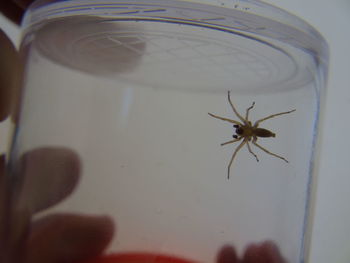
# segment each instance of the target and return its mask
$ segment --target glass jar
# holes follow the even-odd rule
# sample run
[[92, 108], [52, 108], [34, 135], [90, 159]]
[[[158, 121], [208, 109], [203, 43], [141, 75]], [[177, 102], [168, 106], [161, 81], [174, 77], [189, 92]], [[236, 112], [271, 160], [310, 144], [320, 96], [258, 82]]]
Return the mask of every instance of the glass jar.
[[[12, 185], [9, 240], [12, 262], [34, 230], [28, 226], [31, 220], [58, 220], [47, 231], [42, 240], [49, 240], [52, 231], [65, 228], [73, 216], [82, 225], [94, 216], [108, 216], [109, 227], [105, 227], [108, 246], [104, 252], [119, 262], [214, 262], [227, 245], [234, 246], [239, 256], [243, 256], [245, 249], [251, 244], [268, 240], [276, 245], [286, 262], [298, 263], [306, 261], [310, 225], [316, 139], [328, 66], [328, 47], [321, 35], [304, 21], [278, 8], [256, 1], [196, 1], [162, 0], [139, 1], [99, 0], [39, 1], [30, 7], [24, 19], [21, 55], [25, 62], [21, 98], [8, 167], [8, 177]], [[33, 248], [39, 254], [44, 245]], [[71, 239], [75, 238], [71, 228]]]

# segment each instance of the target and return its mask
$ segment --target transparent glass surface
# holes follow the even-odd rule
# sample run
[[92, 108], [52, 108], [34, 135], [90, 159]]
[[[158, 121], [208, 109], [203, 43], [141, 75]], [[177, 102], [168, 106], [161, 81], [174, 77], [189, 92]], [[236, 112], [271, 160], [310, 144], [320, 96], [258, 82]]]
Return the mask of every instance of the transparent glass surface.
[[[218, 253], [224, 245], [233, 245], [241, 256], [248, 245], [267, 240], [274, 242], [288, 263], [304, 262], [307, 252], [307, 235], [316, 137], [328, 61], [327, 44], [317, 31], [301, 20], [281, 10], [257, 1], [218, 2], [213, 4], [184, 1], [73, 1], [52, 2], [38, 1], [27, 13], [23, 26], [22, 56], [26, 61], [18, 122], [15, 130], [9, 166], [9, 176], [13, 182], [13, 221], [17, 224], [13, 243], [23, 242], [29, 218], [39, 219], [57, 213], [70, 213], [80, 215], [107, 215], [113, 220], [117, 229], [105, 253], [150, 253], [154, 255], [168, 255], [204, 263], [215, 262]], [[280, 112], [286, 113], [263, 121], [258, 125], [272, 133], [253, 128], [255, 121]], [[234, 140], [234, 134], [241, 140], [221, 146], [220, 144]], [[229, 93], [232, 104], [241, 116], [236, 115], [228, 99]], [[246, 120], [246, 109], [254, 104]], [[239, 144], [243, 146], [232, 159]], [[218, 116], [235, 121], [221, 120]], [[242, 123], [239, 129], [232, 126]]]

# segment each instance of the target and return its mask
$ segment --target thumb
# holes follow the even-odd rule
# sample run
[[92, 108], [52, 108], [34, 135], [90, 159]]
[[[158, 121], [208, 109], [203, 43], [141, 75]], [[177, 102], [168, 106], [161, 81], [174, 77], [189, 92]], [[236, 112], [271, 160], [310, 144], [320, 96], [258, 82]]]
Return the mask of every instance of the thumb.
[[102, 253], [112, 239], [114, 230], [114, 225], [111, 219], [104, 216], [87, 216], [72, 214], [54, 214], [38, 220], [34, 223], [29, 235], [26, 248], [26, 258], [25, 263], [47, 263], [78, 262], [93, 258]]

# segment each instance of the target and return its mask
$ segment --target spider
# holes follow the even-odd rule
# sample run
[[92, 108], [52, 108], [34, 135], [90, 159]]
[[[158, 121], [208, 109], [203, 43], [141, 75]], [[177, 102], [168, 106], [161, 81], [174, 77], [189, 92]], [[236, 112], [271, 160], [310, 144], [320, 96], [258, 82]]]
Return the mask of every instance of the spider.
[[230, 161], [228, 167], [228, 180], [230, 177], [230, 169], [234, 159], [241, 148], [245, 145], [247, 145], [248, 150], [255, 158], [258, 163], [259, 161], [257, 155], [253, 152], [249, 143], [252, 142], [255, 146], [259, 148], [268, 154], [274, 156], [283, 160], [288, 163], [288, 160], [283, 157], [269, 151], [258, 144], [257, 141], [258, 137], [275, 137], [276, 134], [266, 129], [258, 127], [260, 123], [269, 119], [273, 118], [277, 116], [291, 113], [295, 111], [295, 109], [285, 112], [270, 115], [264, 118], [258, 120], [252, 125], [251, 121], [248, 119], [250, 110], [254, 107], [255, 103], [254, 101], [251, 106], [246, 109], [245, 119], [238, 113], [231, 100], [230, 95], [230, 91], [228, 91], [228, 101], [233, 111], [240, 120], [241, 122], [234, 120], [218, 116], [211, 113], [207, 113], [211, 116], [218, 119], [232, 123], [236, 133], [232, 136], [234, 139], [221, 144], [221, 146], [227, 145], [238, 141], [243, 140], [238, 146], [233, 153]]

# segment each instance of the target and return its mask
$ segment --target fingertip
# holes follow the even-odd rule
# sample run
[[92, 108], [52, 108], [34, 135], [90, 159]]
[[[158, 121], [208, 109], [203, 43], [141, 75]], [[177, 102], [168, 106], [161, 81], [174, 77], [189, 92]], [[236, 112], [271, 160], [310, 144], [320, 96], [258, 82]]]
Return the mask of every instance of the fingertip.
[[[28, 8], [31, 3], [35, 1], [33, 0], [13, 0], [13, 1], [16, 5], [24, 10]], [[47, 0], [46, 2], [48, 2]]]
[[22, 17], [24, 13], [24, 10], [16, 4], [11, 1], [0, 1], [0, 12], [7, 18], [16, 24], [20, 24]]
[[21, 205], [28, 208], [33, 212], [37, 212], [59, 203], [73, 192], [77, 185], [81, 175], [81, 162], [77, 153], [70, 149], [61, 147], [42, 147], [26, 152], [21, 158], [19, 164], [20, 174], [23, 178], [23, 182], [21, 187], [20, 202]]
[[284, 263], [286, 262], [284, 258], [282, 256], [279, 249], [275, 243], [271, 241], [264, 241], [264, 242], [256, 244], [252, 244], [247, 247], [244, 253], [243, 259], [243, 263]]
[[286, 263], [286, 261], [282, 255], [280, 250], [276, 244], [272, 241], [267, 240], [269, 241], [264, 241], [261, 245], [261, 249], [264, 251], [265, 255], [266, 258], [272, 263]]
[[112, 239], [115, 231], [115, 226], [113, 220], [107, 216], [92, 216], [72, 214], [56, 214], [45, 217], [34, 222], [28, 241], [27, 246], [26, 263], [47, 262], [78, 262], [99, 256], [106, 248]]
[[229, 245], [224, 245], [220, 250], [217, 256], [217, 263], [238, 263], [238, 259], [236, 251], [234, 247]]
[[10, 113], [13, 106], [14, 96], [17, 86], [16, 88], [18, 77], [19, 59], [17, 51], [11, 41], [0, 28], [0, 48], [1, 52], [0, 69], [0, 121], [5, 120]]
[[111, 241], [114, 235], [115, 231], [115, 225], [113, 221], [110, 217], [106, 216], [98, 216], [89, 218], [90, 222], [87, 221], [81, 224], [74, 229], [72, 228], [73, 232], [71, 231], [66, 231], [62, 238], [66, 240], [65, 244], [66, 246], [65, 252], [68, 259], [73, 258], [83, 260], [95, 257], [101, 254]]
[[243, 258], [243, 263], [257, 263], [261, 262], [261, 258], [259, 254], [259, 246], [256, 244], [251, 244], [249, 245], [248, 245], [244, 253]]

